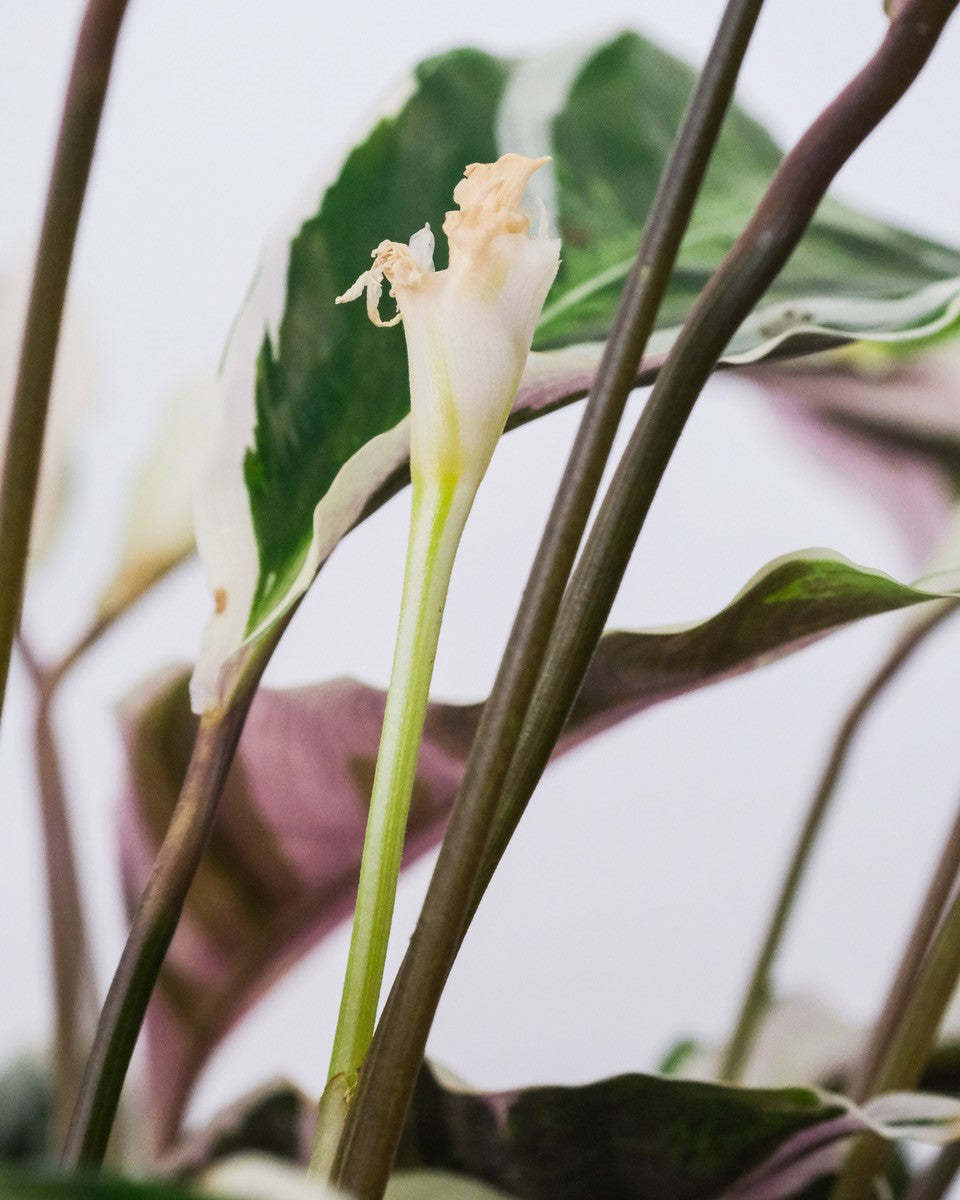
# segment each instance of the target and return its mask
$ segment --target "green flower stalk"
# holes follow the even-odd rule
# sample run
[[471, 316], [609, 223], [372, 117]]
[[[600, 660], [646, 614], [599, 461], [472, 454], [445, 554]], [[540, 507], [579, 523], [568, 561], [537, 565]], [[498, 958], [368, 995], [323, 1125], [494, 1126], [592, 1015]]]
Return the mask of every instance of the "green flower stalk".
[[[442, 616], [457, 547], [475, 495], [510, 411], [545, 297], [559, 266], [559, 241], [546, 236], [542, 217], [538, 235], [530, 236], [530, 220], [518, 207], [531, 174], [546, 162], [508, 154], [495, 163], [470, 165], [453, 193], [458, 210], [447, 213], [443, 228], [449, 243], [449, 268], [433, 270], [434, 237], [427, 225], [405, 245], [384, 240], [373, 253], [374, 263], [337, 302], [351, 301], [366, 293], [367, 309], [373, 324], [387, 327], [403, 321], [407, 347], [411, 403], [412, 511], [399, 625], [371, 800], [350, 949], [330, 1069], [340, 1095], [348, 1095], [373, 1036], [404, 838]], [[397, 303], [397, 315], [385, 322], [378, 313], [384, 279]]]

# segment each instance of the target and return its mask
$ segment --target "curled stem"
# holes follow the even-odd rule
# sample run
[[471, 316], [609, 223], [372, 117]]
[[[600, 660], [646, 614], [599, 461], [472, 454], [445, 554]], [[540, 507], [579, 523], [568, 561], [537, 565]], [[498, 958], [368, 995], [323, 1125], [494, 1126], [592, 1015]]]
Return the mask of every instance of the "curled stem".
[[[838, 170], [902, 95], [924, 64], [957, 0], [907, 0], [899, 8], [877, 53], [785, 158], [748, 226], [697, 300], [659, 376], [607, 494], [563, 600], [516, 749], [508, 765], [498, 805], [506, 823], [515, 822], [536, 785], [570, 711], [657, 488], [694, 403], [729, 339], [776, 277], [805, 230]], [[488, 812], [466, 803], [466, 784], [457, 801], [419, 922], [368, 1055], [336, 1167], [336, 1181], [365, 1200], [375, 1200], [383, 1193], [438, 1000], [462, 936], [478, 876], [474, 855], [485, 846]]]
[[0, 484], [0, 713], [3, 705], [14, 633], [19, 624], [44, 430], [72, 254], [116, 44], [128, 0], [89, 0], [81, 25], [68, 86], [50, 180], [29, 301]]
[[818, 837], [824, 823], [852, 745], [863, 723], [891, 680], [926, 639], [958, 606], [952, 602], [932, 606], [930, 613], [911, 623], [886, 659], [857, 697], [841, 723], [822, 775], [807, 812], [754, 966], [730, 1040], [724, 1052], [718, 1078], [735, 1082], [741, 1077], [764, 1015], [772, 989], [771, 977], [773, 965]]

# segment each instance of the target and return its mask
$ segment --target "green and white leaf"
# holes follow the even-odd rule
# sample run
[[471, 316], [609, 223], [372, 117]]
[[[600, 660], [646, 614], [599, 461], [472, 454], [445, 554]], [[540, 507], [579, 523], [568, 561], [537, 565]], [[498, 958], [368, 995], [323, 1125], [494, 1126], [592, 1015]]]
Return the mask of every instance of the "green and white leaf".
[[[371, 132], [272, 238], [228, 342], [220, 380], [220, 436], [198, 509], [197, 540], [216, 602], [193, 683], [193, 706], [202, 712], [224, 700], [225, 666], [244, 643], [259, 636], [298, 600], [336, 544], [384, 492], [402, 481], [409, 448], [407, 379], [401, 330], [374, 330], [359, 306], [334, 307], [334, 298], [358, 275], [381, 238], [406, 239], [427, 220], [438, 229], [464, 166], [511, 150], [554, 159], [535, 179], [535, 193], [563, 242], [561, 270], [545, 307], [513, 417], [521, 421], [584, 393], [590, 381], [622, 284], [693, 82], [691, 70], [634, 33], [522, 60], [504, 60], [475, 50], [456, 50], [419, 65]], [[727, 360], [739, 364], [857, 338], [913, 344], [953, 325], [960, 314], [960, 253], [828, 202], [774, 286], [731, 343]], [[656, 369], [700, 289], [740, 232], [780, 160], [780, 150], [762, 127], [736, 108], [727, 120], [666, 298], [644, 371]]]

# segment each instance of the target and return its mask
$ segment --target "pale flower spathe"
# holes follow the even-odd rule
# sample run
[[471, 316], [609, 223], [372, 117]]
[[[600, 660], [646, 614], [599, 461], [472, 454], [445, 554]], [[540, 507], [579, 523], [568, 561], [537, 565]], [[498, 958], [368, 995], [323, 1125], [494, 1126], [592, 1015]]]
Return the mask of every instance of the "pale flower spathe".
[[[536, 236], [530, 236], [530, 219], [518, 207], [531, 174], [549, 160], [507, 154], [493, 164], [471, 164], [453, 194], [459, 209], [447, 213], [443, 228], [449, 242], [449, 266], [440, 272], [433, 269], [434, 237], [428, 225], [412, 236], [409, 245], [384, 240], [373, 253], [374, 263], [337, 302], [347, 302], [366, 292], [368, 314], [375, 324], [388, 327], [403, 319], [407, 347], [411, 398], [411, 469], [414, 476], [479, 480], [484, 474], [513, 402], [543, 304], [558, 269], [560, 242], [546, 236], [543, 218]], [[397, 315], [385, 322], [378, 312], [385, 278], [398, 305]]]

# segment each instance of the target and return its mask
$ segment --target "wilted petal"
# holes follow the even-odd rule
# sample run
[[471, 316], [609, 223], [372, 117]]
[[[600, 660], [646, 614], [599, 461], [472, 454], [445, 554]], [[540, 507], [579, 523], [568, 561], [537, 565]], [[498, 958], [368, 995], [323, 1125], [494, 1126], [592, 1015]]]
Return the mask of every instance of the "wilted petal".
[[[368, 312], [375, 325], [392, 325], [402, 316], [406, 337], [411, 398], [411, 466], [414, 474], [480, 479], [484, 473], [515, 396], [542, 306], [559, 265], [559, 240], [529, 236], [530, 218], [518, 207], [530, 175], [547, 161], [509, 153], [493, 164], [471, 164], [453, 194], [460, 208], [448, 213], [443, 227], [450, 246], [450, 266], [440, 273], [432, 269], [433, 237], [428, 226], [413, 236], [409, 246], [384, 240], [374, 252], [374, 263], [337, 302], [353, 300], [366, 290]], [[385, 322], [378, 311], [383, 280], [388, 280], [399, 309], [397, 317]]]

